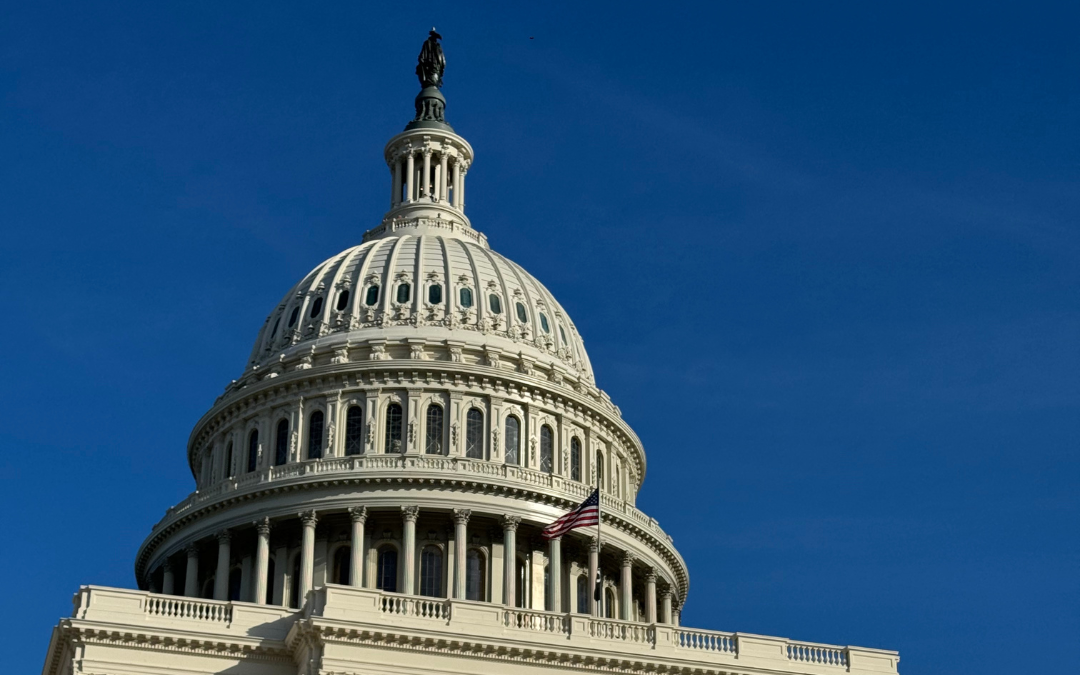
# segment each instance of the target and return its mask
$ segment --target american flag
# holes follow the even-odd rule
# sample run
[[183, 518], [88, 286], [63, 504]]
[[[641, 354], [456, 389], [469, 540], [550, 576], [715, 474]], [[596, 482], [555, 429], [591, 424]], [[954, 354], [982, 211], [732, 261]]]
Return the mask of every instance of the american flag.
[[575, 528], [599, 524], [599, 487], [590, 496], [577, 507], [543, 529], [542, 534], [545, 539], [551, 539], [561, 536], [566, 532]]

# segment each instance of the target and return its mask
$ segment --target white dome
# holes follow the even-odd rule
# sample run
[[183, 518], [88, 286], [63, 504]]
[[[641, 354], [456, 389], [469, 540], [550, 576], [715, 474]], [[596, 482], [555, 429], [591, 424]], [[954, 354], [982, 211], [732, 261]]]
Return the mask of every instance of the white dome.
[[[580, 379], [592, 385], [594, 376], [581, 338], [566, 312], [545, 287], [520, 266], [489, 249], [484, 237], [466, 225], [432, 219], [430, 228], [414, 220], [397, 232], [392, 221], [367, 233], [365, 242], [321, 263], [290, 290], [270, 314], [260, 332], [251, 355], [249, 368], [261, 369], [301, 352], [329, 349], [339, 344], [372, 348], [371, 358], [415, 358], [414, 346], [421, 347], [420, 358], [450, 358], [465, 351], [465, 359], [504, 359], [524, 370], [537, 365], [553, 379]], [[437, 223], [448, 231], [432, 235]]]

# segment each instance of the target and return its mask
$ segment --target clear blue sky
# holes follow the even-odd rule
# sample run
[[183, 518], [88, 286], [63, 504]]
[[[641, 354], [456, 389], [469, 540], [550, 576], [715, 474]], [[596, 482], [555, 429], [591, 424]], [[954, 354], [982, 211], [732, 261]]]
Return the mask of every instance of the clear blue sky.
[[38, 672], [52, 628], [80, 583], [133, 586], [133, 553], [154, 522], [194, 487], [183, 456], [190, 427], [243, 367], [255, 334], [281, 295], [315, 264], [358, 241], [386, 210], [389, 190], [382, 145], [411, 118], [416, 53], [432, 24], [446, 37], [448, 118], [478, 152], [469, 183], [469, 215], [497, 249], [539, 277], [569, 310], [585, 339], [599, 379], [644, 441], [650, 466], [639, 504], [671, 533], [692, 570], [687, 625], [900, 649], [903, 673], [990, 675], [1074, 670], [1080, 623], [1080, 126], [1080, 53], [1076, 4], [744, 3], [547, 3], [528, 9], [449, 3], [210, 3], [7, 3], [0, 11], [0, 349], [0, 486], [4, 656], [10, 672]]

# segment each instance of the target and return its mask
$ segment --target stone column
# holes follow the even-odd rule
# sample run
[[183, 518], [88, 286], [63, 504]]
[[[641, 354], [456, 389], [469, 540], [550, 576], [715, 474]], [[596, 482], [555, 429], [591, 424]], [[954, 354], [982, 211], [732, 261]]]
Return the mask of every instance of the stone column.
[[199, 555], [197, 547], [193, 544], [189, 544], [186, 549], [187, 561], [185, 576], [185, 580], [184, 595], [188, 597], [199, 597], [198, 580]]
[[174, 594], [175, 582], [174, 573], [172, 563], [167, 559], [163, 564], [163, 584], [162, 593], [168, 595]]
[[453, 185], [454, 193], [452, 202], [454, 207], [460, 209], [460, 194], [461, 172], [461, 159], [456, 159], [453, 166]]
[[280, 545], [275, 551], [275, 568], [273, 586], [273, 593], [271, 603], [276, 606], [285, 606], [288, 602], [288, 597], [285, 592], [285, 586], [286, 574], [288, 570], [288, 546]]
[[622, 559], [622, 564], [620, 586], [621, 612], [621, 619], [625, 621], [631, 620], [632, 596], [632, 565], [635, 557], [629, 552], [625, 552]]
[[460, 174], [460, 181], [458, 189], [459, 202], [458, 207], [463, 212], [465, 208], [465, 181], [468, 168], [467, 166], [462, 166]]
[[419, 506], [402, 506], [404, 551], [403, 587], [401, 592], [411, 595], [415, 594], [415, 584], [414, 580], [415, 569], [416, 525], [419, 513]]
[[458, 599], [464, 599], [466, 595], [466, 575], [467, 569], [466, 562], [467, 524], [472, 512], [466, 509], [456, 509], [453, 511], [454, 525], [455, 551], [455, 567], [453, 587], [453, 598]]
[[406, 161], [406, 178], [405, 203], [410, 203], [414, 201], [415, 160], [411, 149], [409, 149]]
[[650, 624], [655, 624], [657, 620], [656, 603], [656, 585], [657, 575], [655, 569], [650, 568], [646, 576], [645, 608], [646, 614], [646, 622]]
[[349, 581], [350, 586], [358, 587], [362, 586], [362, 567], [364, 552], [364, 531], [367, 512], [365, 506], [349, 508], [349, 512], [352, 523], [350, 560]]
[[431, 166], [431, 149], [426, 147], [423, 151], [423, 171], [420, 183], [420, 197], [430, 197]]
[[254, 581], [254, 603], [259, 604], [266, 604], [266, 599], [268, 584], [269, 552], [270, 520], [266, 516], [254, 523], [257, 534]]
[[391, 201], [391, 206], [397, 206], [401, 201], [402, 173], [401, 160], [399, 156], [393, 160], [392, 198]]
[[445, 201], [447, 197], [447, 179], [448, 161], [449, 157], [447, 153], [440, 153], [440, 172], [437, 198], [441, 202]]
[[503, 517], [504, 540], [504, 604], [508, 606], [514, 606], [515, 602], [516, 549], [516, 532], [521, 520], [519, 516], [508, 515]]
[[556, 612], [561, 612], [562, 587], [561, 574], [561, 537], [557, 537], [549, 540], [549, 566], [550, 591], [552, 594], [551, 611]]
[[597, 537], [590, 538], [588, 564], [589, 571], [588, 576], [590, 584], [588, 591], [588, 608], [590, 616], [598, 616], [599, 607], [596, 597], [596, 590], [598, 583], [598, 576], [599, 570], [598, 566], [599, 550], [600, 546]]
[[303, 608], [308, 592], [312, 590], [314, 573], [314, 554], [315, 532], [318, 517], [313, 509], [299, 514], [303, 526], [301, 550], [300, 581], [298, 599], [299, 607]]
[[661, 622], [669, 625], [673, 623], [672, 618], [672, 591], [669, 587], [661, 593]]
[[214, 600], [228, 600], [229, 573], [231, 548], [231, 534], [228, 530], [224, 530], [217, 535], [218, 543], [218, 554], [214, 585]]

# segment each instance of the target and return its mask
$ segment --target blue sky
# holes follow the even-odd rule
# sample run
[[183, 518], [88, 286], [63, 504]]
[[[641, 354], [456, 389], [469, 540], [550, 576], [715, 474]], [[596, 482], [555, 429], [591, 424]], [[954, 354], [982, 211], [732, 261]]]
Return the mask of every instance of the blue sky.
[[543, 280], [570, 312], [585, 339], [598, 377], [645, 443], [650, 465], [639, 504], [673, 535], [692, 572], [686, 625], [899, 649], [905, 674], [1068, 672], [1080, 627], [1080, 232], [1080, 61], [1074, 4], [540, 3], [531, 8], [459, 3], [293, 5], [264, 3], [9, 3], [0, 9], [0, 294], [6, 317], [0, 336], [0, 401], [8, 423], [0, 426], [0, 571], [6, 580], [5, 657], [12, 672], [37, 672], [51, 630], [80, 584], [132, 586], [134, 552], [155, 521], [193, 488], [183, 455], [189, 429], [244, 364], [258, 328], [284, 292], [316, 263], [357, 242], [387, 208], [389, 185], [381, 148], [411, 117], [416, 52], [432, 24], [446, 37], [448, 119], [478, 152], [469, 180], [469, 215], [497, 249]]

